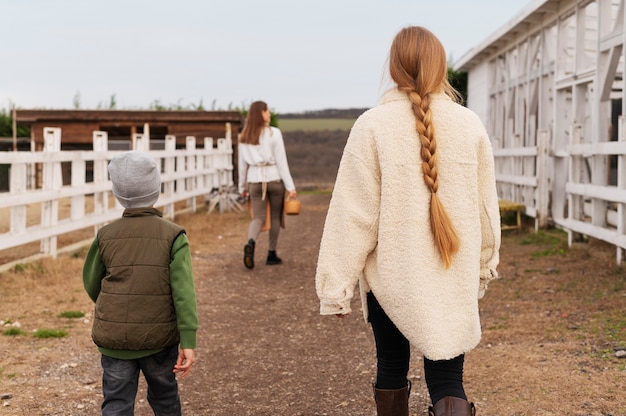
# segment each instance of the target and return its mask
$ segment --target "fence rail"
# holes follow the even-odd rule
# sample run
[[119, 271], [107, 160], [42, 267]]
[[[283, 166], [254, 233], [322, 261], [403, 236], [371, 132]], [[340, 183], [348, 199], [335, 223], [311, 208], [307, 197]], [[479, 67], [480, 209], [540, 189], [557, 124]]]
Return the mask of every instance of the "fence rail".
[[[583, 143], [583, 130], [578, 125], [573, 123], [571, 142], [561, 150], [555, 149], [554, 144], [549, 145], [549, 132], [544, 130], [538, 130], [537, 146], [506, 148], [494, 148], [497, 187], [500, 198], [510, 200], [525, 206], [524, 214], [535, 219], [535, 229], [542, 228], [551, 223], [567, 231], [570, 245], [578, 234], [606, 241], [616, 247], [616, 263], [621, 264], [626, 244], [626, 188], [624, 164], [626, 160], [626, 141]], [[614, 158], [616, 167], [609, 164], [610, 158]], [[624, 138], [624, 132], [620, 129], [619, 137]], [[625, 121], [620, 118], [620, 125]]]
[[[60, 151], [61, 128], [45, 128], [43, 152], [0, 152], [0, 165], [8, 165], [9, 177], [9, 192], [0, 193], [0, 211], [3, 219], [0, 225], [0, 252], [35, 242], [40, 242], [39, 256], [49, 256], [56, 257], [59, 250], [57, 243], [57, 236], [94, 226], [94, 235], [99, 227], [121, 216], [122, 206], [112, 197], [107, 168], [108, 162], [116, 155], [123, 151], [109, 151], [107, 133], [98, 131], [93, 133], [93, 151]], [[149, 152], [161, 167], [162, 192], [156, 206], [163, 211], [164, 217], [171, 218], [183, 211], [197, 211], [197, 198], [202, 196], [212, 209], [219, 205], [221, 211], [224, 203], [232, 204], [228, 194], [233, 186], [232, 140], [227, 123], [226, 137], [217, 139], [214, 147], [213, 138], [204, 138], [204, 148], [196, 146], [196, 137], [187, 136], [185, 149], [176, 149], [176, 136], [166, 136], [164, 150], [151, 150], [149, 140], [141, 134], [134, 135], [131, 146], [135, 149]], [[61, 212], [59, 205], [68, 201], [70, 206]], [[69, 184], [64, 184], [63, 172], [69, 177]], [[6, 270], [11, 264], [0, 265], [0, 270]], [[69, 172], [62, 168], [62, 164], [69, 165]]]

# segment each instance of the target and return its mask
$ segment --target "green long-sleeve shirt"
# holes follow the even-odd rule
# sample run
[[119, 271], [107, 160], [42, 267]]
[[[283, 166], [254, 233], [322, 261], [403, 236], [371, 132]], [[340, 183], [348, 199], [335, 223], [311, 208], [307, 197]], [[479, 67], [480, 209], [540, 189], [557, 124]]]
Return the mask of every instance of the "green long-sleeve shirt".
[[[188, 239], [185, 233], [181, 233], [174, 242], [171, 252], [170, 271], [170, 281], [174, 306], [177, 318], [177, 324], [180, 335], [180, 348], [196, 348], [196, 333], [198, 326], [198, 322], [195, 290], [193, 277], [191, 257]], [[101, 281], [105, 276], [106, 270], [100, 256], [98, 240], [96, 237], [91, 245], [86, 257], [83, 269], [83, 282], [85, 290], [95, 303], [100, 293]], [[153, 350], [117, 350], [99, 347], [99, 351], [104, 355], [120, 359], [135, 359], [147, 356], [161, 351], [161, 349]]]

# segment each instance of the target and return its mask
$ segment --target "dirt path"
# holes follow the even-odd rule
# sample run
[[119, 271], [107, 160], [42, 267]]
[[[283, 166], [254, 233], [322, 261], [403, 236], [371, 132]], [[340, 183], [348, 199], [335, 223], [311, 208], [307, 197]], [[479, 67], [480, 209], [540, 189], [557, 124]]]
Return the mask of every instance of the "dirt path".
[[[242, 266], [242, 250], [248, 222], [246, 214], [186, 215], [177, 220], [187, 229], [192, 248], [201, 322], [197, 352], [199, 360], [191, 375], [180, 382], [185, 415], [375, 415], [371, 386], [375, 373], [374, 345], [370, 330], [362, 318], [359, 299], [354, 300], [354, 313], [345, 320], [319, 316], [314, 286], [315, 263], [329, 195], [303, 195], [303, 214], [287, 218], [287, 228], [280, 236], [278, 252], [285, 262], [280, 266], [266, 266], [267, 234], [263, 234], [257, 246], [256, 268], [250, 272]], [[613, 266], [614, 249], [588, 244], [565, 251], [561, 237], [534, 239], [527, 245], [528, 236], [511, 234], [504, 238], [501, 273], [504, 278], [494, 283], [481, 303], [484, 333], [482, 343], [466, 357], [466, 389], [481, 416], [536, 415], [626, 416], [626, 361], [613, 357], [613, 348], [625, 345], [626, 284], [623, 271]], [[23, 273], [0, 274], [0, 319], [18, 321], [27, 332], [39, 326], [67, 328], [69, 336], [58, 339], [38, 339], [25, 335], [16, 337], [0, 336], [0, 394], [11, 394], [11, 398], [0, 401], [0, 415], [97, 415], [101, 399], [99, 356], [89, 337], [90, 314], [84, 322], [61, 320], [57, 313], [75, 309], [91, 312], [92, 306], [83, 292], [80, 279], [81, 253], [42, 264]], [[428, 405], [420, 355], [414, 353], [410, 375], [413, 386], [410, 403], [412, 415], [424, 415]], [[143, 382], [138, 397], [137, 416], [150, 415]]]
[[[206, 347], [199, 369], [205, 370], [211, 382], [202, 376], [188, 380], [198, 397], [209, 396], [211, 400], [197, 400], [203, 404], [198, 413], [189, 414], [288, 415], [344, 414], [342, 407], [354, 409], [349, 414], [371, 414], [368, 403], [371, 362], [367, 359], [373, 350], [373, 345], [362, 319], [352, 319], [342, 322], [337, 319], [319, 316], [314, 287], [315, 262], [328, 198], [303, 198], [304, 211], [299, 217], [286, 217], [286, 229], [281, 235], [278, 252], [285, 262], [280, 266], [265, 266], [264, 259], [267, 249], [267, 233], [262, 234], [257, 246], [256, 267], [251, 271], [243, 268], [241, 248], [247, 222], [243, 224], [235, 240], [235, 249], [227, 254], [205, 258], [198, 262], [200, 271], [203, 263], [221, 263], [223, 271], [199, 287], [205, 325], [200, 335]], [[341, 400], [335, 395], [341, 390]]]

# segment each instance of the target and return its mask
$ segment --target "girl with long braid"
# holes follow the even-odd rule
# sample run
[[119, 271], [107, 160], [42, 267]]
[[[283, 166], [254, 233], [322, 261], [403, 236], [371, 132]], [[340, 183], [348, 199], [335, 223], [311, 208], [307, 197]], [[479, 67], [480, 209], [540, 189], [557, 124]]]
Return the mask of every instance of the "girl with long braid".
[[380, 104], [359, 117], [352, 129], [342, 157], [322, 236], [316, 274], [316, 284], [321, 314], [344, 317], [351, 312], [351, 302], [358, 281], [364, 317], [371, 325], [376, 346], [377, 368], [374, 395], [378, 416], [408, 416], [410, 383], [407, 379], [411, 346], [424, 356], [425, 379], [432, 404], [429, 408], [430, 416], [475, 415], [475, 406], [467, 398], [463, 383], [464, 356], [479, 343], [481, 335], [478, 301], [484, 294], [489, 282], [497, 277], [500, 241], [500, 221], [492, 149], [485, 128], [475, 114], [458, 103], [458, 95], [448, 82], [446, 54], [441, 42], [424, 27], [406, 27], [395, 36], [389, 55], [389, 74], [395, 87], [386, 92]]

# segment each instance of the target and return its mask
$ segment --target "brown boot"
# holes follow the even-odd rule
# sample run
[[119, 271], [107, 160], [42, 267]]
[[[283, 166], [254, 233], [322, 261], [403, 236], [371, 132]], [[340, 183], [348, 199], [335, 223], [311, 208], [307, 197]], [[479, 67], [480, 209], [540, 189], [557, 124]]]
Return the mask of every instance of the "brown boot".
[[434, 407], [429, 407], [429, 416], [476, 416], [476, 410], [474, 404], [460, 398], [451, 396], [447, 396], [439, 400]]
[[407, 381], [407, 386], [400, 389], [379, 389], [374, 386], [374, 394], [378, 416], [409, 416], [408, 402], [411, 384]]

